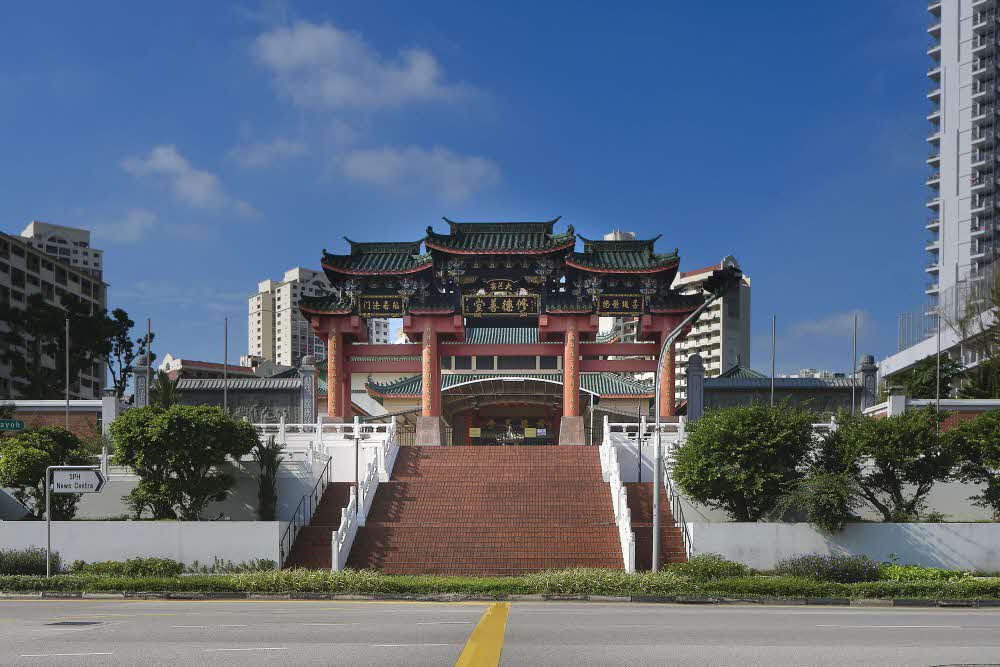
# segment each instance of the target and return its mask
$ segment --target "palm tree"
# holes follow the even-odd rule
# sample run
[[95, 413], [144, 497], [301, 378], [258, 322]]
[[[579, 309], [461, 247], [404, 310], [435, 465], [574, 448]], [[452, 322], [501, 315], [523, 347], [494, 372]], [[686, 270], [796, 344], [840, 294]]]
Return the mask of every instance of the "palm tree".
[[179, 397], [177, 389], [177, 379], [171, 379], [167, 372], [160, 370], [156, 373], [155, 378], [150, 389], [150, 405], [154, 405], [166, 409], [170, 408], [171, 406], [179, 403]]

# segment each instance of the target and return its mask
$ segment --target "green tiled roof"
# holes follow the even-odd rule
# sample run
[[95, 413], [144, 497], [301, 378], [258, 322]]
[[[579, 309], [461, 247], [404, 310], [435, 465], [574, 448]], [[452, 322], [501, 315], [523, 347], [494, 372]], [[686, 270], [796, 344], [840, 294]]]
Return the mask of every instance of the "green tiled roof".
[[583, 253], [572, 252], [566, 261], [577, 268], [607, 271], [653, 271], [676, 267], [679, 260], [677, 250], [667, 254], [657, 254], [654, 250], [654, 244], [659, 237], [647, 240], [592, 240], [581, 237], [584, 242]]
[[769, 376], [753, 370], [747, 367], [737, 364], [719, 375], [718, 378], [751, 379], [767, 379]]
[[[501, 327], [474, 327], [465, 329], [465, 343], [472, 344], [531, 344], [539, 343], [537, 328]], [[460, 344], [462, 341], [448, 341], [443, 344]]]
[[312, 313], [341, 313], [350, 312], [352, 308], [352, 302], [347, 296], [340, 296], [334, 293], [327, 293], [329, 294], [315, 296], [303, 295], [300, 298], [300, 302], [299, 307], [304, 311], [307, 316]]
[[432, 265], [431, 255], [419, 252], [422, 241], [408, 242], [356, 242], [346, 238], [352, 251], [347, 255], [336, 255], [323, 252], [322, 264], [324, 268], [337, 273], [360, 274], [410, 273], [428, 268]]
[[[601, 372], [580, 373], [581, 389], [602, 396], [626, 396], [647, 397], [653, 395], [653, 387], [613, 373]], [[442, 376], [442, 390], [445, 391], [457, 385], [478, 380], [486, 380], [507, 377], [547, 380], [562, 383], [562, 373], [535, 373], [511, 371], [479, 374], [463, 373], [447, 374]], [[413, 376], [382, 384], [369, 380], [366, 384], [370, 391], [387, 396], [419, 396], [422, 390], [422, 376]]]
[[512, 254], [526, 252], [538, 252], [571, 247], [575, 244], [574, 228], [570, 225], [565, 233], [559, 234], [552, 233], [554, 224], [559, 218], [545, 222], [495, 222], [461, 223], [445, 219], [450, 228], [450, 234], [438, 234], [429, 225], [425, 242], [429, 248], [468, 253], [477, 252], [500, 254]]

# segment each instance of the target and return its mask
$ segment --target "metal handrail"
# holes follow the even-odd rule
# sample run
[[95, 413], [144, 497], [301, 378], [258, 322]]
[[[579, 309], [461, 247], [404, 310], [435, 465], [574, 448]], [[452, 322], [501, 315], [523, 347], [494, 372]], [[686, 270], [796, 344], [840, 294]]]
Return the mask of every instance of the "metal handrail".
[[300, 529], [309, 523], [332, 476], [331, 471], [332, 456], [328, 456], [326, 463], [312, 489], [301, 498], [280, 540], [279, 545], [280, 560], [279, 567], [283, 566]]
[[665, 459], [663, 465], [663, 477], [665, 486], [670, 504], [672, 517], [674, 526], [680, 529], [682, 540], [686, 555], [689, 558], [693, 555], [694, 551], [693, 541], [683, 511], [680, 495], [676, 492], [667, 472], [667, 467]]

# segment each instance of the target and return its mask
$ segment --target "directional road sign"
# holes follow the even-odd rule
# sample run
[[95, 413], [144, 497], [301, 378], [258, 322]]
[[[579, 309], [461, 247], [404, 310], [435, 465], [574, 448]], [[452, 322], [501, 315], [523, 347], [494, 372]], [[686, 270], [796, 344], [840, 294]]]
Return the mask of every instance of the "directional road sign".
[[25, 426], [24, 420], [4, 419], [0, 419], [0, 431], [16, 431], [23, 430]]
[[52, 474], [52, 492], [57, 493], [69, 494], [82, 493], [99, 493], [106, 481], [99, 469], [53, 469]]

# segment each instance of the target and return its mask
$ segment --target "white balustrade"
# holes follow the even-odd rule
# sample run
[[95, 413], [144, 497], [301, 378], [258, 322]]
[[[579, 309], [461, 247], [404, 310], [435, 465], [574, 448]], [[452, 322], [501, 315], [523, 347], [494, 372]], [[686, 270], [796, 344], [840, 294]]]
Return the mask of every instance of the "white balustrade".
[[355, 488], [350, 489], [350, 498], [348, 506], [342, 509], [340, 523], [337, 530], [332, 533], [331, 542], [331, 570], [336, 571], [342, 571], [346, 565], [359, 525], [357, 514], [358, 501]]
[[603, 478], [608, 481], [616, 524], [618, 528], [625, 572], [635, 572], [635, 540], [631, 525], [631, 514], [628, 507], [626, 490], [621, 480], [619, 463], [616, 449], [611, 440], [611, 427], [605, 415], [603, 444], [599, 447]]

